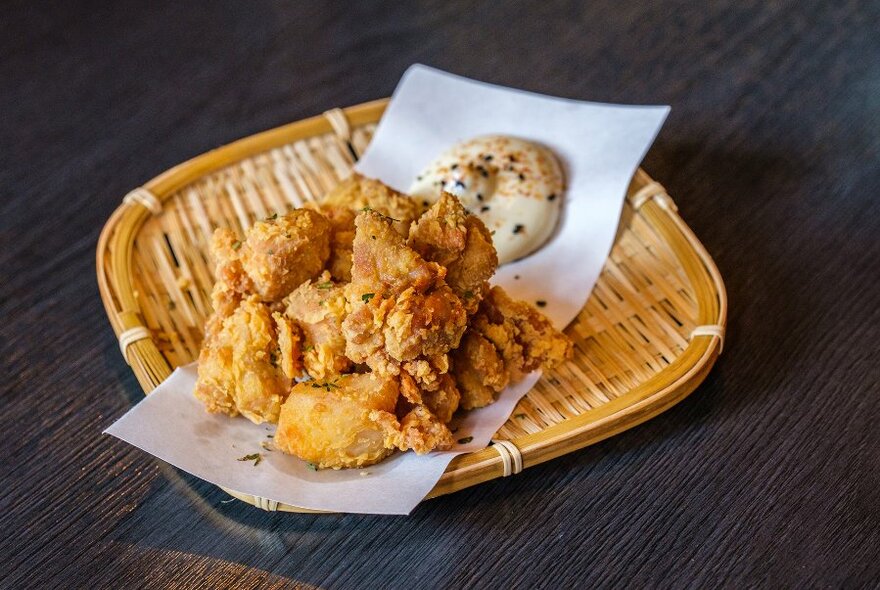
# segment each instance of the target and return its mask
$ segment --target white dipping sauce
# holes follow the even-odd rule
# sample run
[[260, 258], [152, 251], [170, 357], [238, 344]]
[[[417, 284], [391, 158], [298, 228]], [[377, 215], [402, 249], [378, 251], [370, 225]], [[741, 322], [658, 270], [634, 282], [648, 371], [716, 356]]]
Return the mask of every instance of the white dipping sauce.
[[547, 149], [534, 143], [508, 136], [484, 136], [458, 143], [442, 154], [419, 175], [408, 191], [412, 196], [433, 202], [439, 199], [443, 190], [456, 195], [467, 209], [482, 220], [493, 234], [494, 243], [501, 264], [519, 259], [537, 250], [551, 235], [558, 221], [565, 184], [561, 167], [555, 156]]

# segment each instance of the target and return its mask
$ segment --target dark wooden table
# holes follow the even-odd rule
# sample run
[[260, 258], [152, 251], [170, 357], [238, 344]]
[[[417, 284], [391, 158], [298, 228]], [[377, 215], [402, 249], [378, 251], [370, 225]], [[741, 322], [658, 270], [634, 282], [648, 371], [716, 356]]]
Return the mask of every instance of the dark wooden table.
[[[146, 2], [6, 2], [0, 20], [0, 321], [2, 472], [0, 495], [0, 587], [147, 587], [304, 586], [368, 588], [477, 587], [877, 587], [880, 583], [880, 44], [878, 2], [616, 2], [430, 3]], [[518, 475], [427, 502], [408, 517], [274, 515], [228, 499], [224, 493], [99, 432], [143, 395], [119, 352], [99, 299], [92, 264], [99, 229], [127, 191], [174, 164], [236, 138], [325, 110], [389, 95], [406, 66], [418, 61], [484, 80], [561, 96], [615, 102], [672, 104], [672, 113], [644, 167], [668, 189], [726, 277], [731, 304], [727, 349], [707, 381], [682, 404], [641, 427]]]

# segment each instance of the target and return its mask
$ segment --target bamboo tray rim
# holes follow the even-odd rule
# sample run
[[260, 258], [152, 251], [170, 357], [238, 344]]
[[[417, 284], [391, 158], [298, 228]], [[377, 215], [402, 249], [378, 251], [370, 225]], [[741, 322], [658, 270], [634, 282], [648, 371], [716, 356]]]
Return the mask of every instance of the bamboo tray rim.
[[[647, 219], [658, 233], [662, 234], [697, 293], [699, 327], [710, 326], [709, 332], [693, 333], [686, 348], [673, 362], [636, 387], [604, 404], [534, 433], [523, 435], [511, 441], [521, 454], [523, 469], [590, 445], [644, 422], [680, 402], [703, 381], [721, 352], [727, 313], [727, 298], [723, 280], [713, 260], [699, 240], [678, 214], [676, 206], [663, 187], [639, 168], [631, 182], [640, 186], [630, 198], [630, 206]], [[242, 160], [298, 140], [321, 134], [334, 133], [343, 141], [350, 144], [351, 128], [378, 121], [390, 99], [379, 99], [294, 122], [243, 138], [190, 159], [158, 175], [130, 193], [110, 217], [101, 232], [96, 251], [97, 278], [102, 301], [116, 337], [144, 327], [140, 307], [135, 294], [131, 265], [134, 243], [140, 229], [152, 213], [147, 203], [129, 196], [144, 190], [161, 202], [191, 182]], [[481, 450], [456, 457], [426, 499], [449, 493], [505, 475], [501, 451], [491, 446]], [[124, 345], [123, 353], [145, 392], [149, 393], [173, 371], [148, 332], [146, 337]], [[283, 504], [226, 489], [230, 495], [264, 509], [297, 512], [321, 512]], [[147, 368], [147, 360], [152, 362], [153, 375]]]

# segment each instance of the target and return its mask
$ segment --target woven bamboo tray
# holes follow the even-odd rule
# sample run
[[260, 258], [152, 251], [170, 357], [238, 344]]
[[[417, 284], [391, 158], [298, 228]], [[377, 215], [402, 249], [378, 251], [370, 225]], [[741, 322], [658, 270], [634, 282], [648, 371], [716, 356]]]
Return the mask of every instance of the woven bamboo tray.
[[[712, 259], [682, 219], [663, 188], [640, 169], [631, 183], [615, 243], [589, 301], [566, 331], [575, 343], [574, 360], [543, 376], [498, 432], [492, 447], [455, 458], [428, 497], [446, 494], [553, 459], [599, 441], [647, 420], [685, 398], [705, 377], [721, 351], [727, 312], [723, 281]], [[213, 281], [209, 244], [213, 229], [227, 226], [241, 232], [256, 220], [317, 200], [347, 174], [369, 142], [388, 101], [380, 100], [282, 126], [241, 140], [202, 155], [169, 170], [128, 194], [104, 227], [97, 248], [97, 273], [101, 296], [124, 356], [147, 394], [176, 368], [197, 359]], [[226, 490], [238, 498], [268, 510], [309, 511]]]

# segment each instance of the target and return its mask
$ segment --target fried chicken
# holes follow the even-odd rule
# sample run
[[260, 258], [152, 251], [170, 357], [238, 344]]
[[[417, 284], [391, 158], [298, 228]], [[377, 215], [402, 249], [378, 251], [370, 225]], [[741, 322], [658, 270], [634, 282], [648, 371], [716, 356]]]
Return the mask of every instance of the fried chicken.
[[438, 376], [448, 369], [447, 351], [457, 346], [466, 326], [467, 318], [463, 303], [443, 280], [445, 269], [438, 264], [426, 261], [404, 243], [404, 238], [392, 228], [392, 221], [376, 211], [365, 211], [357, 216], [353, 253], [352, 281], [345, 289], [350, 311], [342, 326], [346, 344], [346, 355], [355, 362], [365, 363], [374, 371], [382, 375], [399, 375], [402, 369], [415, 378], [421, 388], [432, 390], [440, 386]]
[[351, 369], [352, 363], [345, 355], [346, 342], [341, 328], [346, 312], [346, 302], [342, 286], [332, 282], [330, 273], [326, 271], [316, 281], [303, 283], [286, 298], [286, 315], [294, 321], [303, 335], [303, 360], [306, 371], [315, 379], [323, 379], [346, 372]]
[[519, 380], [524, 374], [540, 368], [551, 369], [572, 356], [572, 343], [565, 335], [555, 329], [547, 318], [527, 303], [511, 299], [501, 288], [496, 286], [490, 290], [480, 307], [463, 339], [463, 344], [454, 353], [454, 372], [461, 394], [461, 408], [468, 409], [482, 407], [494, 401], [496, 395], [512, 380]]
[[279, 450], [295, 455], [321, 468], [361, 467], [378, 462], [393, 452], [394, 447], [385, 443], [388, 436], [388, 423], [396, 420], [394, 413], [399, 388], [395, 379], [378, 377], [374, 374], [352, 374], [338, 377], [330, 381], [308, 381], [296, 384], [282, 407], [274, 441]]
[[456, 197], [444, 192], [440, 199], [410, 227], [408, 245], [426, 260], [438, 263], [447, 269], [446, 282], [463, 301], [469, 314], [474, 314], [489, 287], [488, 282], [498, 266], [498, 259], [490, 232], [479, 218], [469, 214]]
[[322, 207], [332, 207], [345, 208], [355, 212], [359, 212], [365, 209], [372, 209], [394, 220], [394, 229], [403, 236], [407, 235], [411, 224], [422, 214], [423, 208], [418, 201], [396, 191], [379, 181], [355, 173], [347, 179], [343, 181], [324, 196], [320, 203]]
[[278, 301], [288, 294], [305, 281], [319, 275], [330, 257], [330, 223], [320, 213], [307, 209], [297, 209], [286, 215], [257, 222], [248, 232], [238, 251], [241, 266], [253, 284], [253, 289], [264, 301]]
[[[214, 330], [207, 335], [199, 356], [199, 373], [195, 391], [195, 396], [204, 402], [208, 411], [225, 413], [231, 416], [241, 414], [256, 423], [277, 421], [281, 404], [286, 397], [290, 386], [290, 379], [278, 365], [281, 355], [278, 345], [278, 327], [267, 304], [261, 302], [257, 296], [249, 296], [231, 314], [216, 325]], [[295, 344], [291, 338], [291, 347]]]

